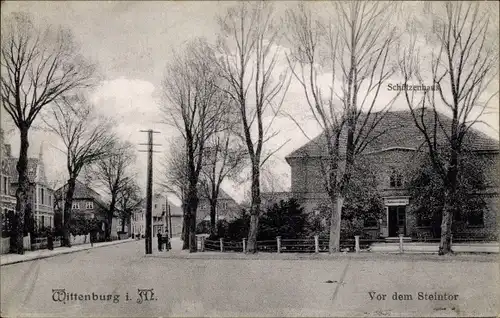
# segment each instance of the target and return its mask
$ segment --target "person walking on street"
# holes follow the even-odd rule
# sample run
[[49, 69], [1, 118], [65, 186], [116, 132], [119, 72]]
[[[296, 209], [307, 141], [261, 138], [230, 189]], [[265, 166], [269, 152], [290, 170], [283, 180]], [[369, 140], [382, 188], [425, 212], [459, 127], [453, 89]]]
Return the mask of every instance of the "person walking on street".
[[162, 235], [160, 230], [159, 229], [157, 233], [158, 245], [158, 249], [161, 253], [162, 249]]

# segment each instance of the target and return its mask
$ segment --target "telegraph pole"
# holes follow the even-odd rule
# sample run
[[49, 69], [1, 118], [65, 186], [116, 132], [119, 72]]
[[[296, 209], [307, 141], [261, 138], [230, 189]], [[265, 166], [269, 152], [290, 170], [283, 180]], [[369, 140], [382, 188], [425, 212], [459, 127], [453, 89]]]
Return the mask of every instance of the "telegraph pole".
[[139, 151], [142, 152], [148, 152], [147, 180], [146, 207], [146, 222], [145, 245], [145, 254], [152, 254], [152, 244], [153, 240], [152, 225], [152, 190], [153, 184], [152, 180], [153, 174], [153, 152], [157, 152], [153, 150], [153, 146], [157, 146], [160, 144], [153, 144], [153, 133], [160, 133], [149, 128], [149, 130], [141, 130], [141, 132], [148, 132], [148, 143], [139, 145], [148, 145], [148, 151]]

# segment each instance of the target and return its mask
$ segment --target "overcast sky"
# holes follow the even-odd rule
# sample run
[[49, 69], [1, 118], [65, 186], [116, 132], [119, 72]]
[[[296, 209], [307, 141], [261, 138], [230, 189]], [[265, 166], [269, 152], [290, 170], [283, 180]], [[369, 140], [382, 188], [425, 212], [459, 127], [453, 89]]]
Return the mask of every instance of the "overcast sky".
[[[202, 36], [210, 42], [214, 41], [219, 28], [215, 17], [223, 12], [235, 2], [217, 2], [199, 1], [180, 2], [148, 1], [144, 2], [90, 1], [55, 2], [43, 1], [17, 1], [2, 3], [1, 18], [15, 11], [31, 12], [37, 22], [66, 26], [71, 28], [82, 49], [84, 55], [98, 64], [103, 79], [92, 94], [92, 99], [103, 114], [112, 115], [118, 119], [117, 131], [122, 138], [137, 144], [146, 141], [146, 135], [138, 130], [151, 128], [162, 132], [155, 136], [155, 142], [163, 144], [157, 149], [163, 153], [156, 154], [155, 166], [159, 169], [159, 160], [167, 150], [168, 140], [176, 134], [175, 130], [161, 123], [161, 114], [159, 110], [161, 82], [165, 68], [173, 50], [178, 50], [192, 38]], [[308, 140], [287, 117], [281, 117], [272, 125], [282, 133], [272, 141], [272, 146], [280, 145], [285, 141], [290, 140], [275, 156], [272, 169], [283, 178], [283, 188], [288, 188], [290, 184], [289, 176], [290, 170], [284, 159], [287, 154], [304, 144]], [[44, 158], [49, 179], [63, 181], [66, 174], [63, 155], [52, 147], [58, 143], [57, 137], [35, 131], [31, 133], [29, 156], [37, 156], [43, 139]], [[301, 88], [295, 82], [289, 89], [284, 107], [292, 114], [303, 114], [306, 108]], [[498, 136], [498, 112], [483, 119], [495, 128], [479, 128], [491, 136]], [[138, 153], [139, 184], [145, 185], [146, 153]], [[244, 197], [244, 187], [234, 187], [226, 183], [224, 189], [239, 201]], [[17, 157], [19, 149], [18, 135], [13, 131], [6, 137], [13, 147], [13, 153]], [[303, 121], [309, 136], [315, 136], [321, 131], [312, 121]], [[295, 6], [295, 2], [277, 2], [277, 8], [281, 13], [287, 7]], [[393, 93], [383, 90], [381, 99], [388, 100]], [[2, 108], [2, 126], [9, 127], [5, 113]], [[403, 109], [406, 105], [398, 102], [395, 109]]]

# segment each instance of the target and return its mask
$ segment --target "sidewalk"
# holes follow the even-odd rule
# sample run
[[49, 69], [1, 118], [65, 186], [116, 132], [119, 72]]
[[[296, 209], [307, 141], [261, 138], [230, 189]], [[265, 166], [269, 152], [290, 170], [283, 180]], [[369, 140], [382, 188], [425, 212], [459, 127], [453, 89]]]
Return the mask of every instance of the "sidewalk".
[[94, 247], [91, 247], [90, 243], [73, 246], [71, 248], [65, 247], [59, 247], [52, 250], [45, 249], [41, 250], [31, 251], [25, 251], [25, 254], [21, 255], [17, 254], [6, 254], [0, 255], [0, 266], [8, 265], [40, 259], [51, 257], [59, 255], [82, 251], [94, 248], [102, 247], [124, 243], [137, 241], [133, 239], [126, 239], [124, 240], [119, 240], [115, 241], [107, 242], [94, 243]]

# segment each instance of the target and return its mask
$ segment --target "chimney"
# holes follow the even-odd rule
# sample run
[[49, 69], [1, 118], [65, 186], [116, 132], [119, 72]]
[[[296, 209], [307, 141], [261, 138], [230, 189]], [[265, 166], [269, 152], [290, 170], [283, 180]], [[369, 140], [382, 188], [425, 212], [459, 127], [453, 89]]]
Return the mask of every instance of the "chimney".
[[4, 144], [6, 153], [5, 156], [6, 158], [10, 158], [11, 156], [11, 146], [10, 144], [6, 144], [5, 146]]

